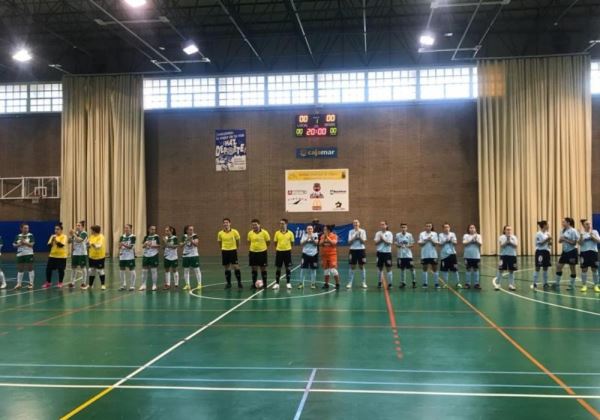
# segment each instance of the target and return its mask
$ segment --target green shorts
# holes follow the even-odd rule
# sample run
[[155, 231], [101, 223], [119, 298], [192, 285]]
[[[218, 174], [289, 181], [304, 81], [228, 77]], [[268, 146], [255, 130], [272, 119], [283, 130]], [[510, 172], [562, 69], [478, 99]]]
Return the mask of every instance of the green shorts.
[[32, 264], [34, 261], [34, 255], [26, 255], [22, 256], [17, 256], [17, 264]]
[[135, 259], [130, 259], [132, 260], [119, 260], [119, 267], [122, 269], [127, 268], [131, 269], [135, 269], [136, 264], [135, 263]]
[[85, 255], [73, 255], [72, 257], [71, 266], [74, 267], [86, 267], [88, 263], [88, 257]]
[[164, 259], [164, 267], [165, 269], [176, 268], [178, 267], [178, 260], [172, 260]]
[[156, 256], [148, 257], [143, 257], [142, 262], [142, 266], [145, 267], [150, 267], [154, 268], [159, 266], [159, 259], [158, 255], [154, 255]]
[[200, 265], [200, 261], [199, 257], [195, 256], [196, 257], [183, 257], [182, 260], [182, 267], [185, 268], [198, 268]]

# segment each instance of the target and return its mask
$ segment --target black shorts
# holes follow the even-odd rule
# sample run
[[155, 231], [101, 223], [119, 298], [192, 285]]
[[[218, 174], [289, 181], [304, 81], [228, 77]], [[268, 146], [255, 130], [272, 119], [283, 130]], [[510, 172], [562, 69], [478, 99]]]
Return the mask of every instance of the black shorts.
[[423, 258], [425, 259], [421, 259], [421, 265], [425, 266], [426, 265], [437, 265], [437, 263], [438, 263], [436, 258]]
[[500, 256], [499, 264], [498, 269], [501, 271], [515, 271], [518, 269], [517, 266], [517, 257], [515, 256]]
[[465, 258], [465, 263], [466, 269], [479, 269], [480, 263], [480, 259]]
[[577, 249], [573, 249], [573, 250], [566, 252], [564, 252], [560, 255], [559, 260], [559, 264], [568, 265], [576, 265], [578, 262], [578, 253]]
[[254, 252], [250, 251], [249, 254], [249, 266], [254, 267], [266, 267], [268, 264], [268, 255], [267, 251], [258, 252]]
[[538, 268], [546, 268], [551, 266], [551, 258], [550, 251], [546, 250], [536, 250], [535, 255], [535, 267]]
[[383, 252], [377, 252], [377, 264], [376, 264], [379, 269], [382, 269], [385, 265], [385, 267], [390, 268], [392, 267], [392, 255], [391, 253]]
[[47, 269], [54, 270], [65, 270], [66, 268], [67, 259], [65, 258], [60, 258], [48, 257], [47, 265]]
[[238, 259], [237, 250], [222, 250], [222, 265], [225, 266], [232, 265], [236, 265], [239, 263]]
[[303, 253], [302, 255], [301, 268], [304, 269], [318, 269], [318, 254], [314, 255], [315, 256], [310, 256]]
[[356, 264], [362, 265], [366, 264], [366, 253], [364, 249], [351, 249], [349, 255], [349, 264], [352, 265], [358, 265]]
[[90, 258], [89, 261], [89, 268], [102, 269], [104, 269], [105, 261], [105, 259], [104, 258], [100, 259], [94, 259]]
[[458, 270], [457, 265], [458, 263], [456, 254], [452, 254], [442, 259], [441, 260], [441, 264], [440, 271], [445, 272], [457, 272]]
[[412, 263], [412, 258], [397, 258], [397, 264], [398, 268], [402, 270], [407, 269], [413, 269], [414, 267]]
[[591, 251], [587, 251], [581, 252], [580, 257], [580, 262], [581, 268], [597, 268], [598, 266], [598, 252], [593, 251], [589, 250]]
[[286, 269], [292, 265], [292, 251], [290, 250], [288, 251], [276, 251], [275, 265], [278, 269], [285, 265]]

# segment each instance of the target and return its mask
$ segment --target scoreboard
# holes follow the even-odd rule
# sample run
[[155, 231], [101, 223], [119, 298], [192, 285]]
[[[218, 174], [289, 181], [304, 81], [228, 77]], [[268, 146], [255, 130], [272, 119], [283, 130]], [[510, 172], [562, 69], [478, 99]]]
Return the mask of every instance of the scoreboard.
[[301, 114], [296, 116], [295, 137], [314, 137], [337, 136], [337, 114]]

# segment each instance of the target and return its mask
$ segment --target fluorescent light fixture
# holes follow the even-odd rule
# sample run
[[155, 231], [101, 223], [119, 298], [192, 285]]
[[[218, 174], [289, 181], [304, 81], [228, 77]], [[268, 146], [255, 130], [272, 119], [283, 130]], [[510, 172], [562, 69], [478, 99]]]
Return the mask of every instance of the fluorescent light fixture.
[[420, 36], [419, 40], [420, 44], [424, 46], [430, 46], [434, 45], [435, 41], [435, 40], [434, 36], [430, 33], [424, 33]]
[[27, 62], [31, 60], [32, 56], [28, 49], [24, 48], [20, 48], [13, 54], [12, 58], [15, 60], [19, 62]]
[[145, 5], [148, 2], [145, 0], [125, 0], [125, 3], [134, 8], [137, 8]]
[[183, 50], [187, 55], [191, 55], [199, 52], [199, 50], [195, 43], [191, 42], [184, 46]]

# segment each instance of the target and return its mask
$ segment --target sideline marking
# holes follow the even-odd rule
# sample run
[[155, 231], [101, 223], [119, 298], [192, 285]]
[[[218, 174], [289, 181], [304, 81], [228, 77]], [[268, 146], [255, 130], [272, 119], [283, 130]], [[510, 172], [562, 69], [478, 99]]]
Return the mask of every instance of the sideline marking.
[[306, 386], [304, 393], [294, 417], [294, 420], [299, 420], [301, 416], [303, 410], [307, 399], [315, 377], [317, 370], [316, 368], [312, 370], [312, 371]]

